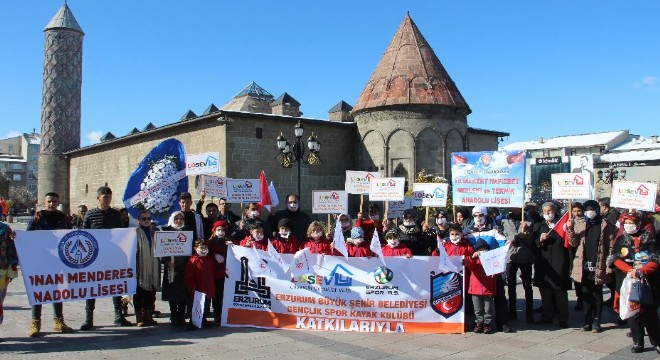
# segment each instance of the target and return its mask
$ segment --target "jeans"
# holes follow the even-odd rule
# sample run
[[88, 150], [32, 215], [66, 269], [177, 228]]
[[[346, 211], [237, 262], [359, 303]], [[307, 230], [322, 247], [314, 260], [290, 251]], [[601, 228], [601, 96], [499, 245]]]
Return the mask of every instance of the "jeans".
[[480, 323], [489, 326], [493, 327], [494, 309], [494, 297], [489, 295], [476, 295], [472, 294], [472, 299], [474, 307], [475, 321], [476, 323]]

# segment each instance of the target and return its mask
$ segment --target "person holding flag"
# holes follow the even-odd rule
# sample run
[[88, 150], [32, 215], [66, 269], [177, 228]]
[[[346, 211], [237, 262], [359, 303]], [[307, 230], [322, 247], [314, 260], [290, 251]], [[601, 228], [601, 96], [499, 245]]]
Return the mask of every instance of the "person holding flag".
[[569, 255], [568, 250], [564, 245], [564, 238], [556, 231], [558, 219], [558, 212], [556, 204], [552, 202], [547, 202], [542, 205], [542, 209], [544, 221], [534, 223], [529, 227], [525, 221], [521, 225], [521, 233], [530, 237], [534, 242], [536, 250], [536, 256], [534, 264], [534, 285], [540, 289], [542, 304], [542, 318], [536, 324], [549, 324], [553, 322], [554, 313], [558, 313], [559, 328], [568, 328], [568, 291], [570, 287], [569, 264]]
[[584, 201], [585, 227], [584, 232], [576, 233], [570, 221], [567, 224], [567, 235], [571, 246], [577, 247], [571, 275], [573, 280], [580, 283], [585, 314], [582, 330], [597, 333], [602, 332], [601, 321], [603, 302], [602, 286], [610, 281], [612, 270], [606, 266], [606, 260], [610, 253], [610, 247], [616, 234], [616, 227], [604, 220], [600, 215], [600, 207], [597, 201], [593, 200]]

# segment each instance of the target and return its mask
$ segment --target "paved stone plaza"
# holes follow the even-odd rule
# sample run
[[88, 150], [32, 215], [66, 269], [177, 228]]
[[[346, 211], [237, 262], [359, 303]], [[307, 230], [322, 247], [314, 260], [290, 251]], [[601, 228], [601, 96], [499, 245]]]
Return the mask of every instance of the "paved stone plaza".
[[[40, 359], [55, 358], [78, 359], [216, 359], [258, 359], [324, 358], [343, 359], [429, 359], [444, 358], [467, 359], [477, 358], [520, 359], [656, 359], [660, 357], [646, 340], [647, 351], [641, 354], [630, 353], [631, 340], [625, 336], [627, 328], [615, 326], [616, 315], [610, 310], [604, 310], [604, 333], [580, 332], [581, 313], [571, 312], [570, 328], [561, 330], [554, 326], [529, 325], [519, 320], [511, 323], [517, 332], [488, 335], [468, 333], [455, 335], [409, 334], [329, 333], [324, 332], [271, 330], [244, 328], [218, 328], [189, 331], [172, 327], [167, 318], [158, 318], [159, 326], [149, 328], [124, 328], [114, 326], [111, 299], [101, 299], [96, 302], [95, 321], [97, 327], [94, 331], [63, 334], [52, 332], [52, 305], [44, 305], [42, 312], [42, 335], [35, 338], [26, 337], [30, 321], [30, 311], [22, 279], [10, 283], [5, 305], [5, 321], [0, 327], [0, 359]], [[78, 330], [84, 316], [84, 301], [64, 303], [64, 314], [67, 324]], [[158, 299], [156, 307], [167, 315], [168, 305]], [[519, 309], [523, 304], [522, 293], [519, 293]], [[574, 303], [574, 293], [571, 291], [571, 310]], [[14, 229], [25, 227], [12, 223]], [[535, 299], [541, 298], [535, 290]], [[535, 306], [541, 304], [537, 299]]]

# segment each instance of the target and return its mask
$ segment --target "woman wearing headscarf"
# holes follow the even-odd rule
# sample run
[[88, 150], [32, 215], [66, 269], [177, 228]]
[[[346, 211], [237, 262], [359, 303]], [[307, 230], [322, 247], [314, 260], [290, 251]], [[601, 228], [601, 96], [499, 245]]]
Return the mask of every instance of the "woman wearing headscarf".
[[[188, 292], [185, 284], [184, 273], [189, 256], [173, 256], [163, 258], [164, 266], [164, 273], [162, 285], [162, 299], [169, 302], [170, 312], [170, 319], [173, 326], [182, 326], [186, 325], [186, 314], [188, 298]], [[162, 229], [165, 231], [193, 231], [185, 226], [185, 217], [182, 211], [177, 211], [171, 214], [167, 225]], [[190, 244], [190, 251], [192, 254], [192, 246], [195, 240], [191, 239], [186, 243]]]
[[602, 286], [610, 281], [612, 270], [606, 266], [606, 260], [610, 252], [610, 247], [616, 234], [616, 228], [602, 218], [600, 214], [600, 207], [597, 201], [589, 200], [584, 203], [584, 229], [578, 232], [579, 228], [572, 226], [572, 222], [568, 220], [566, 232], [571, 246], [576, 247], [575, 257], [573, 261], [572, 279], [580, 284], [582, 297], [584, 305], [584, 323], [582, 330], [597, 333], [602, 332], [601, 321], [603, 302]]

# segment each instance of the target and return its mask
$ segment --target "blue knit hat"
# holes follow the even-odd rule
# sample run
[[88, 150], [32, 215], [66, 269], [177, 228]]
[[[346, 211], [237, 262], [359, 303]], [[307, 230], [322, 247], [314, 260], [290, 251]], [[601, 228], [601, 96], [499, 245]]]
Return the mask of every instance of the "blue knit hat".
[[353, 227], [351, 230], [351, 238], [364, 238], [364, 232], [362, 228], [360, 227]]

